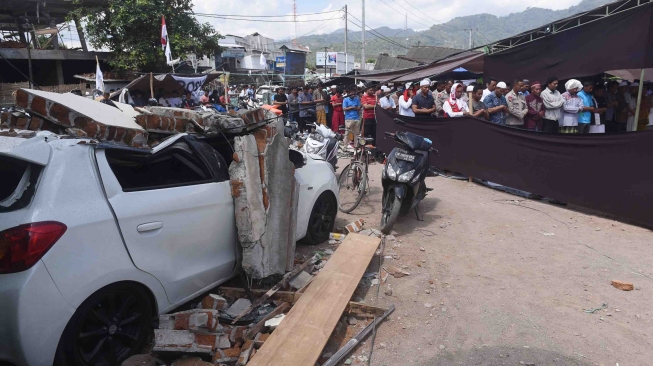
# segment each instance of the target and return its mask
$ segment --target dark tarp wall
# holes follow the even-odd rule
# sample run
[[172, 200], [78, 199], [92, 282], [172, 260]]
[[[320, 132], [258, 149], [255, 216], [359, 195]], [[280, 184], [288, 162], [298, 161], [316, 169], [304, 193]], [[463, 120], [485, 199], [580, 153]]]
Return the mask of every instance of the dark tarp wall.
[[555, 76], [562, 80], [600, 74], [610, 70], [653, 68], [653, 30], [651, 26], [653, 13], [653, 2], [630, 10], [603, 18], [596, 21], [493, 54], [485, 55], [484, 76], [511, 83], [516, 78], [545, 81], [549, 76]]
[[[440, 168], [504, 185], [613, 215], [653, 229], [653, 131], [617, 134], [559, 135], [541, 133], [500, 126], [474, 118], [431, 119], [425, 120], [400, 116], [386, 112], [377, 106], [377, 146], [387, 154], [397, 145], [393, 139], [384, 136], [384, 132], [409, 131], [431, 139], [434, 147], [439, 150], [440, 157], [431, 156], [431, 165]], [[394, 123], [394, 118], [400, 118], [406, 122], [405, 126]]]

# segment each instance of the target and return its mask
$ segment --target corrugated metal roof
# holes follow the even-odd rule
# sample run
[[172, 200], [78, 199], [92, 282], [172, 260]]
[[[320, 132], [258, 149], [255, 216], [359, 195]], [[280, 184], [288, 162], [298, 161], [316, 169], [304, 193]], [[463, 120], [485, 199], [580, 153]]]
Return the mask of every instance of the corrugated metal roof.
[[385, 54], [380, 54], [377, 58], [375, 63], [374, 70], [393, 70], [407, 68], [417, 66], [420, 64], [417, 62], [411, 61], [399, 58]]
[[409, 49], [407, 53], [403, 58], [411, 60], [422, 63], [429, 63], [440, 60], [449, 56], [453, 54], [460, 52], [464, 50], [457, 49], [433, 46], [414, 46]]

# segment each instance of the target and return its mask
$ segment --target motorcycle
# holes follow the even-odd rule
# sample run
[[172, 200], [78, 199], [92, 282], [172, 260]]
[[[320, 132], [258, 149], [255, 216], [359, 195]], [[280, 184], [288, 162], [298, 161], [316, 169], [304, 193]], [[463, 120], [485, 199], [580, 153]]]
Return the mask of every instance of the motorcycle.
[[410, 210], [414, 209], [419, 220], [417, 205], [431, 189], [427, 188], [424, 182], [430, 167], [429, 158], [431, 153], [438, 155], [437, 150], [433, 149], [431, 140], [409, 132], [401, 132], [393, 133], [385, 132], [385, 135], [391, 137], [404, 148], [394, 148], [388, 157], [382, 171], [382, 188], [383, 186], [381, 229], [382, 233], [389, 234], [398, 218], [407, 214]]
[[314, 127], [313, 131], [309, 133], [304, 144], [303, 151], [310, 154], [318, 155], [323, 159], [331, 164], [335, 173], [338, 158], [337, 155], [339, 141], [343, 139], [342, 135], [335, 133], [328, 128], [322, 125], [308, 124], [307, 127]]
[[239, 96], [238, 99], [238, 105], [239, 109], [252, 110], [261, 107], [262, 103], [260, 103], [257, 99], [253, 98], [251, 98], [248, 96]]

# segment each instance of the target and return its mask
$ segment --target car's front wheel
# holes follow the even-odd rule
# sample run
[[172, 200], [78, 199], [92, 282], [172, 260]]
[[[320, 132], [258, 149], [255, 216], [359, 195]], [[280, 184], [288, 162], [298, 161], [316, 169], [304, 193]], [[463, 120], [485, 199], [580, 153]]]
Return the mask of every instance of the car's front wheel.
[[145, 289], [138, 285], [129, 283], [117, 283], [105, 287], [95, 293], [80, 305], [68, 324], [60, 340], [57, 351], [56, 365], [107, 366], [119, 365], [130, 356], [141, 351], [151, 336], [152, 330], [152, 302]]
[[315, 202], [313, 209], [310, 215], [306, 235], [303, 242], [310, 245], [315, 245], [320, 244], [329, 239], [329, 235], [332, 231], [335, 224], [335, 220], [338, 208], [336, 200], [331, 192], [327, 191], [322, 193]]

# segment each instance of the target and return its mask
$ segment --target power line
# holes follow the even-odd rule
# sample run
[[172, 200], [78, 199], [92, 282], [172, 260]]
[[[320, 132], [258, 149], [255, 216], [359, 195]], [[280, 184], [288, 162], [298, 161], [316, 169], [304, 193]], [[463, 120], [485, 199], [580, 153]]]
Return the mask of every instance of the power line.
[[328, 21], [336, 19], [336, 17], [335, 16], [330, 19], [327, 20], [314, 29], [296, 38], [300, 38], [305, 36], [311, 33], [324, 26]]
[[[380, 0], [381, 2], [391, 9], [396, 12], [401, 13], [401, 11], [400, 11], [389, 5], [389, 4], [382, 0]], [[428, 28], [432, 27], [431, 26], [415, 19], [411, 19], [415, 22], [425, 26]], [[422, 20], [424, 19], [419, 18]]]
[[277, 23], [284, 23], [305, 22], [312, 22], [328, 20], [330, 19], [322, 19], [300, 20], [275, 20], [259, 19], [237, 18], [221, 16], [214, 15], [198, 14], [193, 15], [215, 19], [221, 19], [239, 21], [260, 22], [264, 22], [268, 23], [272, 22]]
[[[407, 47], [388, 38], [384, 36], [378, 32], [368, 27], [368, 33], [373, 36], [384, 41], [401, 48], [409, 49], [409, 47]], [[362, 29], [362, 27], [360, 24], [356, 24], [356, 23], [349, 19], [348, 20], [349, 22], [358, 27]]]
[[[213, 16], [228, 17], [251, 18], [272, 18], [289, 17], [293, 17], [293, 14], [281, 15], [251, 15], [229, 14], [225, 14], [203, 13], [192, 13], [190, 14], [207, 16], [209, 15]], [[327, 11], [323, 12], [309, 13], [297, 14], [297, 16], [319, 15], [324, 14], [333, 13], [342, 11], [342, 8], [337, 10]]]

